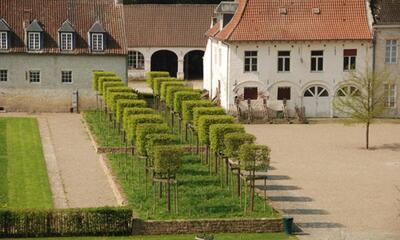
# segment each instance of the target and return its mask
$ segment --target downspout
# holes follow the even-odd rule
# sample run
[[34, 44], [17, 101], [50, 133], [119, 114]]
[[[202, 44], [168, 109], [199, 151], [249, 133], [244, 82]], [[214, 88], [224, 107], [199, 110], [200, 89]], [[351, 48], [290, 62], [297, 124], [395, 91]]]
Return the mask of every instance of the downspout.
[[227, 111], [229, 111], [230, 104], [229, 101], [230, 90], [229, 79], [229, 75], [230, 61], [229, 63], [230, 57], [230, 45], [224, 43], [227, 47], [227, 58], [226, 79], [226, 99], [227, 107]]
[[213, 98], [213, 79], [214, 81], [213, 76], [213, 44], [214, 44], [212, 39], [210, 37], [210, 53], [209, 57], [210, 61], [210, 96], [209, 96], [212, 101]]
[[376, 34], [374, 28], [373, 30], [373, 36], [372, 45], [373, 49], [372, 52], [373, 56], [371, 57], [373, 58], [372, 61], [372, 71], [374, 75], [376, 71]]

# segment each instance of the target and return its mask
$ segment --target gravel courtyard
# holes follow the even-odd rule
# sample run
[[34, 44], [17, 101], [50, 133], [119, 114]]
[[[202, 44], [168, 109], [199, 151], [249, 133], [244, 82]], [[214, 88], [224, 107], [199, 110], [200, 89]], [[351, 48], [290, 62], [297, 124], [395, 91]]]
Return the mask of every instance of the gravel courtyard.
[[368, 151], [364, 149], [364, 129], [361, 125], [348, 126], [338, 123], [323, 123], [306, 125], [247, 125], [246, 129], [257, 136], [258, 143], [270, 146], [272, 150], [272, 170], [269, 171], [270, 179], [267, 184], [268, 194], [273, 205], [289, 215], [294, 216], [296, 222], [305, 232], [301, 239], [400, 239], [400, 124], [384, 123], [373, 125], [371, 131], [371, 145], [373, 150]]

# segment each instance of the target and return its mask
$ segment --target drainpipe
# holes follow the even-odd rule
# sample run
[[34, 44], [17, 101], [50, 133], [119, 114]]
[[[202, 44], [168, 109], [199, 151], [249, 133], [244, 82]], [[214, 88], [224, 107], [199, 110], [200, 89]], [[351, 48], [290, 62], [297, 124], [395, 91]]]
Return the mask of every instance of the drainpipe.
[[229, 70], [230, 66], [229, 62], [230, 56], [230, 47], [229, 45], [224, 43], [227, 47], [227, 60], [226, 65], [227, 63], [226, 74], [226, 86], [227, 90], [226, 95], [226, 100], [227, 108], [226, 110], [228, 111], [230, 106], [229, 101], [230, 92], [229, 77]]
[[373, 38], [372, 43], [373, 51], [372, 49], [373, 54], [372, 65], [372, 71], [375, 75], [376, 67], [376, 33], [374, 27], [373, 29]]
[[211, 45], [210, 49], [210, 53], [209, 57], [210, 61], [210, 77], [209, 75], [210, 79], [210, 99], [213, 99], [213, 43], [214, 45], [213, 40], [210, 40]]

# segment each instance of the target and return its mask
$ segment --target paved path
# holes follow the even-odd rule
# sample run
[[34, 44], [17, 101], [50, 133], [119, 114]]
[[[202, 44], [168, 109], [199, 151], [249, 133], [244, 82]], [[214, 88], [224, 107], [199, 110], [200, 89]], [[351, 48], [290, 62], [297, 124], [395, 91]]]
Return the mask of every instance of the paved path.
[[296, 223], [304, 230], [304, 235], [299, 235], [300, 239], [337, 240], [345, 239], [380, 240], [396, 240], [400, 238], [400, 192], [396, 188], [400, 183], [400, 124], [378, 124], [372, 126], [371, 143], [375, 150], [367, 151], [362, 148], [364, 144], [364, 129], [359, 126], [344, 126], [340, 124], [319, 124], [317, 125], [250, 125], [246, 127], [249, 132], [256, 135], [259, 143], [266, 144], [272, 148], [272, 168], [269, 172], [270, 179], [267, 187], [268, 195], [272, 204], [286, 214], [294, 217]]

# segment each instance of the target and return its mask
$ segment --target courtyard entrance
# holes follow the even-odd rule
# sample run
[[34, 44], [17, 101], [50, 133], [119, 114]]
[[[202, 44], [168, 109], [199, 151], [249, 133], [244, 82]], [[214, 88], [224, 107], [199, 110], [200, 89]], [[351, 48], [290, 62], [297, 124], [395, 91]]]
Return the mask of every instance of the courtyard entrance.
[[151, 58], [151, 71], [165, 71], [169, 72], [172, 77], [176, 77], [177, 76], [178, 66], [178, 58], [176, 54], [174, 52], [166, 50], [161, 50], [154, 53]]
[[202, 80], [203, 78], [203, 61], [204, 51], [198, 50], [194, 50], [187, 53], [184, 58], [184, 74], [185, 80]]

